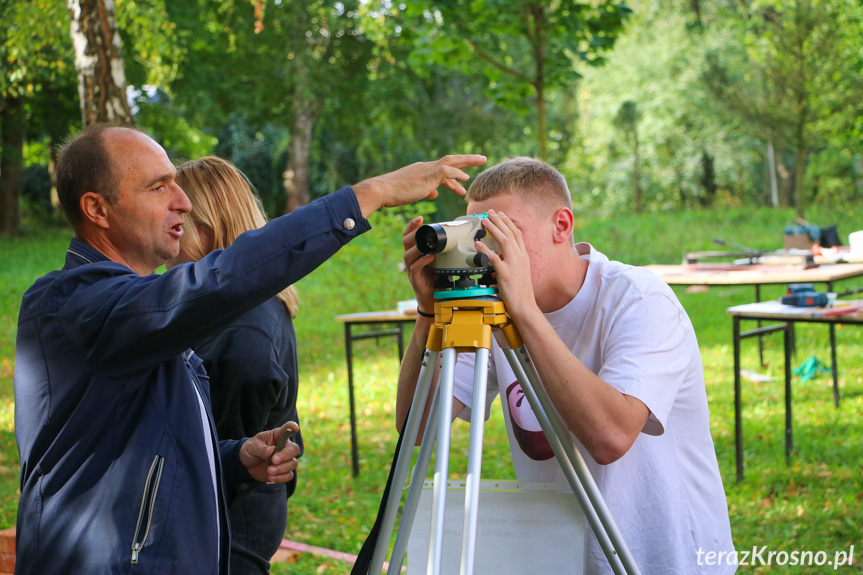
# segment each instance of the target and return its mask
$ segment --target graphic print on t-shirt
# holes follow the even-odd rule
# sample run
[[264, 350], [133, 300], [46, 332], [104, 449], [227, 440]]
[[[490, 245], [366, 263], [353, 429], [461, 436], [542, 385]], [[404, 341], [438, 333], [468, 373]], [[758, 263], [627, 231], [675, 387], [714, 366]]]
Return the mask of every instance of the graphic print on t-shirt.
[[510, 412], [513, 432], [519, 446], [524, 454], [533, 460], [542, 461], [550, 459], [554, 455], [549, 443], [542, 430], [535, 415], [530, 406], [518, 381], [515, 381], [506, 388], [507, 405]]

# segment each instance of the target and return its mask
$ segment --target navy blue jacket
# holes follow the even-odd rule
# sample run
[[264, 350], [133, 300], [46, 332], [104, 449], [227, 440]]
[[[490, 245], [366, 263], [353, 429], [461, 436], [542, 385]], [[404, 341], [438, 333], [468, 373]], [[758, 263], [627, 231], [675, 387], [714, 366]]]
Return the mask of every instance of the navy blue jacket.
[[[228, 558], [227, 502], [253, 482], [238, 458], [241, 441], [222, 441], [216, 461], [218, 493], [214, 495], [197, 394], [209, 408], [208, 380], [199, 360], [188, 348], [309, 273], [356, 235], [370, 229], [349, 187], [241, 236], [229, 249], [215, 251], [198, 262], [177, 266], [161, 275], [140, 276], [79, 240], [71, 241], [64, 268], [39, 279], [25, 294], [20, 310], [14, 383], [16, 435], [21, 463], [21, 495], [18, 512], [16, 573], [50, 574], [57, 573], [179, 573], [183, 575], [227, 573]], [[215, 427], [210, 414], [208, 427], [215, 443]]]
[[[297, 410], [298, 384], [297, 341], [291, 316], [283, 301], [276, 296], [261, 305], [247, 312], [225, 329], [194, 345], [193, 350], [202, 360], [210, 380], [211, 403], [218, 436], [224, 439], [238, 439], [252, 436], [261, 431], [278, 428], [287, 421], [300, 422]], [[299, 446], [301, 456], [303, 448], [302, 432], [298, 431], [290, 439]], [[284, 492], [290, 498], [296, 486], [296, 478], [289, 482]]]
[[[289, 420], [299, 422], [297, 410], [298, 375], [297, 343], [292, 318], [283, 301], [276, 296], [261, 305], [247, 312], [225, 329], [192, 346], [195, 354], [201, 358], [210, 378], [213, 413], [219, 437], [226, 439], [249, 437], [261, 431], [277, 428]], [[290, 438], [302, 448], [301, 431]]]

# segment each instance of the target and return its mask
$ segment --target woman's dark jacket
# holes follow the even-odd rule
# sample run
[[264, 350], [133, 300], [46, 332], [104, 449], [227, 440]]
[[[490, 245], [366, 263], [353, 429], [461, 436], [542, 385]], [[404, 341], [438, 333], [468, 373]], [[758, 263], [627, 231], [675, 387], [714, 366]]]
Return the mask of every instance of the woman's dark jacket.
[[[223, 439], [238, 439], [251, 436], [261, 431], [277, 428], [289, 420], [300, 423], [297, 412], [298, 378], [297, 343], [291, 316], [282, 300], [274, 296], [263, 304], [247, 312], [224, 330], [194, 346], [194, 351], [203, 361], [210, 379], [212, 409], [219, 437]], [[303, 449], [301, 431], [290, 438]]]

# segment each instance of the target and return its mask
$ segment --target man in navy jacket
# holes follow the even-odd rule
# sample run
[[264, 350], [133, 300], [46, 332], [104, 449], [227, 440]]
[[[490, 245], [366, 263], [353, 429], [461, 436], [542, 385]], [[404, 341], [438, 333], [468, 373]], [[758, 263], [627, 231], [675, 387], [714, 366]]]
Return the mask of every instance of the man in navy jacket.
[[293, 422], [242, 441], [218, 441], [211, 413], [207, 375], [189, 347], [309, 273], [354, 237], [371, 228], [365, 218], [380, 207], [400, 205], [436, 195], [441, 183], [461, 195], [467, 175], [460, 168], [483, 164], [483, 156], [448, 156], [435, 162], [418, 163], [337, 191], [238, 239], [230, 248], [213, 252], [199, 262], [177, 266], [159, 276], [153, 270], [178, 253], [184, 215], [192, 206], [174, 180], [175, 170], [162, 147], [139, 131], [115, 126], [95, 126], [65, 146], [58, 163], [58, 192], [74, 232], [63, 268], [37, 280], [24, 296], [19, 318], [15, 380], [15, 424], [21, 464], [21, 491], [17, 527], [18, 543], [16, 573], [227, 573], [229, 546], [227, 505], [262, 482], [286, 482], [293, 476], [298, 448], [290, 442], [279, 454], [272, 453], [281, 434], [297, 431]]

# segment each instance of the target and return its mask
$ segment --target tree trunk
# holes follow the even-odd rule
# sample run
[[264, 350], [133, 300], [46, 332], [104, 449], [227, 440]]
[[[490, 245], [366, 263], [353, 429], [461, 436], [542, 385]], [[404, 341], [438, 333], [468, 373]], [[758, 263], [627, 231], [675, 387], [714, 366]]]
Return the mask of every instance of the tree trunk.
[[805, 194], [805, 182], [806, 162], [808, 154], [805, 129], [809, 121], [809, 84], [813, 81], [807, 74], [806, 62], [807, 52], [806, 42], [812, 38], [811, 17], [812, 6], [810, 2], [805, 2], [805, 6], [797, 6], [797, 17], [803, 16], [802, 29], [804, 33], [797, 33], [795, 43], [796, 75], [799, 86], [794, 90], [795, 95], [797, 115], [795, 129], [795, 158], [796, 162], [795, 171], [795, 183], [794, 192], [796, 215], [800, 218], [805, 218], [806, 199]]
[[290, 130], [290, 137], [288, 155], [288, 165], [284, 177], [284, 186], [286, 194], [285, 212], [289, 213], [310, 202], [310, 159], [313, 136], [318, 114], [317, 110], [310, 106], [299, 105], [295, 118]]
[[808, 153], [804, 131], [804, 125], [801, 121], [797, 126], [796, 141], [796, 148], [795, 157], [796, 161], [795, 178], [795, 196], [796, 215], [801, 218], [805, 218], [806, 199], [805, 196], [805, 180], [806, 164]]
[[859, 194], [863, 194], [863, 156], [859, 155], [854, 155], [854, 171], [855, 187], [858, 193]]
[[51, 142], [51, 147], [48, 167], [50, 182], [50, 190], [49, 195], [51, 208], [56, 213], [62, 213], [62, 206], [59, 199], [57, 184], [57, 176], [56, 169], [57, 153], [54, 149], [56, 145]]
[[549, 155], [552, 165], [562, 165], [566, 160], [570, 151], [577, 141], [578, 133], [578, 119], [579, 115], [578, 102], [576, 96], [579, 87], [577, 82], [569, 88], [564, 89], [561, 95], [560, 118], [550, 120], [554, 123], [556, 131], [560, 132], [561, 136], [554, 149], [549, 151]]
[[640, 185], [640, 156], [638, 132], [636, 123], [633, 133], [634, 142], [633, 151], [634, 149], [633, 159], [633, 169], [632, 173], [635, 201], [635, 212], [640, 213], [642, 209], [642, 191]]
[[2, 145], [2, 155], [0, 155], [0, 233], [13, 236], [18, 234], [20, 227], [20, 218], [19, 201], [22, 184], [23, 162], [23, 150], [25, 123], [23, 104], [20, 98], [6, 98], [0, 110], [0, 125], [2, 125], [2, 135], [0, 135], [0, 145]]
[[540, 157], [544, 162], [548, 162], [548, 140], [546, 114], [546, 104], [544, 92], [544, 48], [543, 27], [545, 23], [542, 2], [536, 2], [530, 9], [533, 19], [534, 30], [533, 35], [534, 61], [536, 73], [534, 84], [537, 100], [538, 126], [540, 150]]
[[695, 22], [699, 32], [703, 27], [702, 12], [700, 0], [690, 0], [690, 6], [692, 10], [695, 17]]
[[768, 161], [767, 166], [770, 184], [770, 195], [772, 205], [775, 209], [779, 204], [778, 190], [776, 178], [776, 164], [773, 143], [770, 139], [767, 144], [767, 157]]
[[56, 126], [52, 126], [49, 136], [49, 162], [48, 166], [50, 181], [50, 201], [52, 209], [56, 213], [62, 213], [62, 207], [60, 203], [57, 188], [57, 178], [56, 165], [58, 157], [58, 146], [63, 142], [63, 135], [60, 133], [54, 133]]
[[704, 199], [703, 206], [708, 207], [713, 206], [717, 190], [715, 172], [714, 157], [709, 154], [706, 150], [702, 150], [702, 162], [703, 174], [701, 182], [704, 189]]
[[544, 87], [541, 83], [536, 86], [537, 98], [538, 126], [540, 150], [540, 157], [544, 162], [548, 162], [548, 137], [546, 123], [546, 103], [544, 99]]
[[116, 22], [114, 0], [67, 0], [70, 22], [70, 31], [75, 50], [75, 63], [79, 81], [79, 94], [83, 125], [87, 126], [98, 122], [112, 122], [133, 124], [134, 120], [126, 96], [126, 86], [121, 41]]
[[785, 144], [781, 144], [779, 148], [775, 165], [780, 195], [779, 197], [780, 207], [784, 208], [793, 207], [794, 202], [793, 193], [793, 177], [786, 164]]

